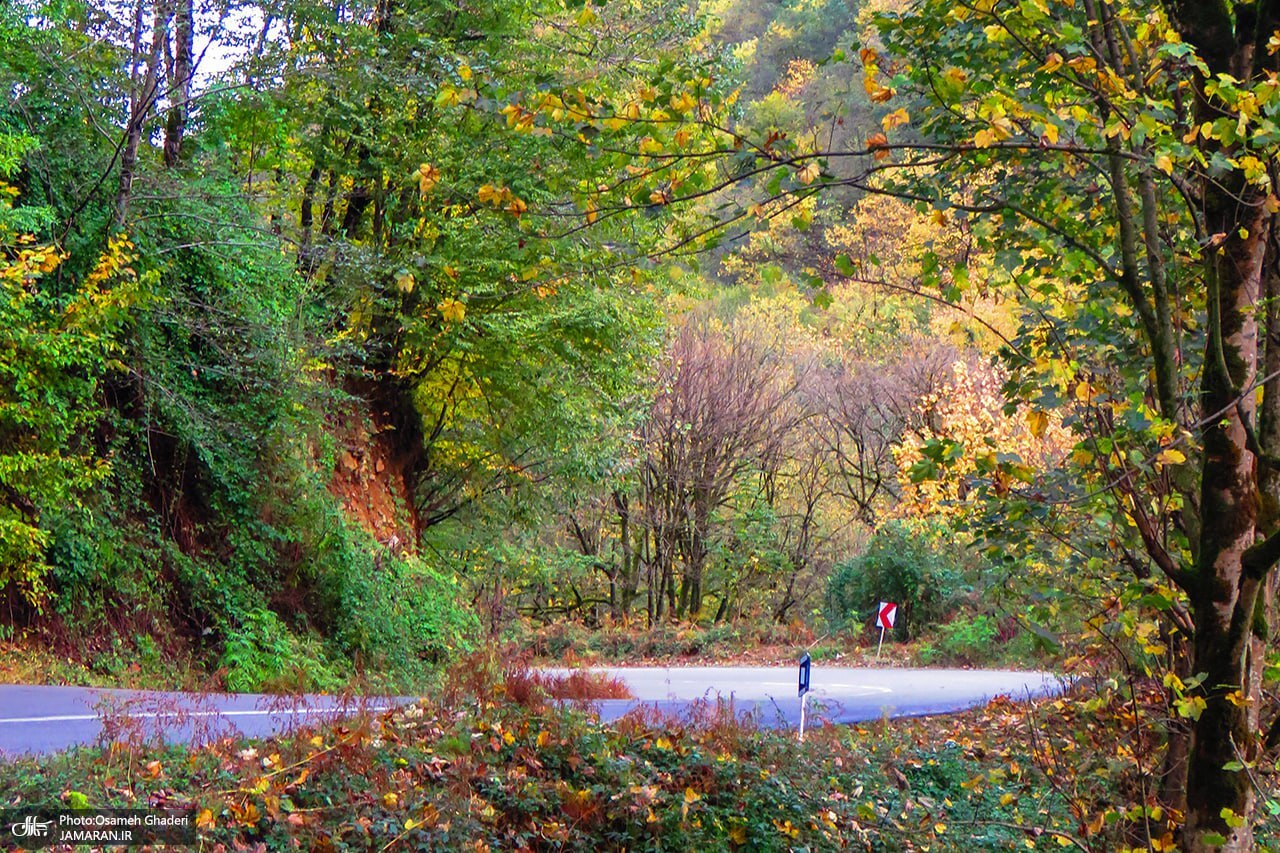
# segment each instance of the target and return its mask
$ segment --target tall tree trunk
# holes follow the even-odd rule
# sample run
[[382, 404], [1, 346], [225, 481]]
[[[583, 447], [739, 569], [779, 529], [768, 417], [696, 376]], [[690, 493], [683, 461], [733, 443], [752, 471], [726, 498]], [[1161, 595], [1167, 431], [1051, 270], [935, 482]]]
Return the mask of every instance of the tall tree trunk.
[[[1249, 448], [1256, 407], [1252, 384], [1256, 376], [1258, 348], [1256, 310], [1259, 301], [1265, 244], [1261, 203], [1243, 216], [1237, 198], [1256, 194], [1243, 186], [1206, 188], [1206, 220], [1212, 233], [1227, 235], [1220, 248], [1208, 248], [1205, 262], [1209, 323], [1202, 386], [1206, 425], [1203, 429], [1202, 516], [1199, 565], [1189, 591], [1196, 624], [1193, 670], [1205, 677], [1199, 692], [1206, 705], [1193, 727], [1188, 763], [1186, 848], [1193, 853], [1211, 850], [1250, 851], [1255, 794], [1248, 774], [1227, 769], [1229, 763], [1253, 759], [1258, 743], [1255, 709], [1261, 698], [1261, 659], [1253, 653], [1255, 612], [1262, 579], [1246, 568], [1246, 557], [1258, 537], [1259, 493], [1257, 457]], [[1214, 842], [1226, 837], [1226, 847]]]
[[297, 269], [303, 276], [310, 277], [315, 271], [318, 265], [315, 255], [313, 224], [315, 194], [322, 176], [318, 158], [313, 165], [304, 184], [299, 217], [299, 246], [297, 256]]
[[170, 76], [168, 97], [170, 104], [167, 118], [163, 150], [164, 164], [171, 169], [179, 163], [182, 143], [188, 121], [193, 69], [193, 0], [177, 0], [175, 14], [173, 64]]
[[[1256, 759], [1260, 749], [1258, 710], [1261, 702], [1262, 647], [1270, 633], [1271, 593], [1280, 546], [1266, 492], [1273, 487], [1267, 455], [1257, 435], [1258, 323], [1269, 239], [1264, 190], [1248, 182], [1237, 172], [1202, 182], [1202, 208], [1209, 245], [1203, 250], [1208, 324], [1202, 382], [1203, 410], [1202, 512], [1197, 564], [1185, 586], [1194, 614], [1193, 672], [1204, 677], [1196, 695], [1206, 703], [1193, 725], [1187, 769], [1187, 807], [1184, 847], [1191, 853], [1252, 850], [1255, 794], [1249, 774], [1227, 767]], [[1195, 122], [1203, 124], [1224, 116], [1224, 106], [1206, 91], [1207, 82], [1224, 73], [1247, 85], [1265, 73], [1267, 39], [1280, 23], [1280, 9], [1274, 0], [1254, 3], [1166, 0], [1165, 5], [1177, 29], [1205, 63], [1206, 73], [1196, 80]], [[1199, 144], [1207, 157], [1238, 155], [1239, 143], [1203, 138]], [[1261, 427], [1273, 427], [1275, 385], [1264, 382]]]
[[120, 157], [120, 175], [115, 204], [115, 224], [120, 227], [125, 223], [132, 194], [144, 126], [151, 115], [157, 97], [160, 74], [160, 61], [167, 38], [167, 31], [172, 14], [172, 6], [169, 0], [159, 0], [153, 11], [152, 38], [140, 77], [137, 67], [142, 36], [143, 5], [139, 3], [135, 17], [133, 77], [130, 95], [129, 114], [126, 121], [125, 134]]

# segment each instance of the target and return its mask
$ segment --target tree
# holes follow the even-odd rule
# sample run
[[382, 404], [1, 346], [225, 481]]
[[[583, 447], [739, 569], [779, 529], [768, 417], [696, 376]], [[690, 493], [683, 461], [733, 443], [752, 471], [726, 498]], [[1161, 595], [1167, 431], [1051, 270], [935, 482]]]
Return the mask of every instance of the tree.
[[[1185, 595], [1186, 613], [1172, 600], [1166, 616], [1191, 638], [1190, 670], [1197, 674], [1186, 778], [1186, 849], [1249, 849], [1255, 792], [1240, 766], [1261, 758], [1261, 676], [1265, 650], [1272, 637], [1280, 526], [1276, 500], [1280, 407], [1280, 338], [1276, 337], [1280, 260], [1276, 228], [1277, 84], [1280, 12], [1274, 3], [1086, 3], [1078, 5], [1037, 3], [930, 4], [878, 21], [890, 58], [869, 49], [862, 54], [868, 89], [910, 107], [925, 144], [900, 143], [892, 165], [931, 165], [940, 181], [930, 187], [909, 178], [864, 181], [873, 190], [903, 195], [939, 210], [957, 210], [996, 257], [1025, 310], [1022, 333], [1007, 353], [1014, 372], [1010, 388], [1043, 408], [1064, 407], [1080, 441], [1073, 458], [1090, 480], [1089, 497], [1114, 504], [1123, 542], [1139, 542], [1145, 558], [1134, 563], [1139, 581], [1154, 566]], [[1029, 487], [1011, 502], [1025, 507], [1038, 501]], [[957, 283], [931, 275], [944, 294]]]
[[702, 607], [704, 572], [710, 550], [713, 516], [731, 496], [736, 479], [756, 466], [769, 467], [790, 427], [787, 403], [795, 390], [795, 378], [780, 346], [748, 323], [736, 322], [723, 329], [714, 319], [693, 317], [679, 326], [658, 380], [658, 391], [650, 416], [641, 428], [645, 455], [641, 477], [643, 500], [654, 548], [649, 589], [654, 599], [652, 614], [658, 620], [666, 611], [676, 618], [686, 614], [696, 619]]
[[0, 133], [0, 354], [0, 492], [0, 587], [16, 590], [37, 607], [44, 604], [48, 591], [46, 552], [52, 538], [46, 515], [82, 500], [105, 477], [109, 464], [86, 432], [96, 425], [103, 411], [102, 386], [122, 350], [116, 338], [137, 298], [137, 275], [131, 267], [133, 246], [122, 236], [114, 239], [87, 276], [64, 290], [56, 286], [54, 275], [67, 256], [57, 245], [39, 241], [32, 232], [49, 222], [49, 210], [12, 205], [16, 189], [4, 180], [12, 177], [22, 154], [36, 146], [34, 138]]

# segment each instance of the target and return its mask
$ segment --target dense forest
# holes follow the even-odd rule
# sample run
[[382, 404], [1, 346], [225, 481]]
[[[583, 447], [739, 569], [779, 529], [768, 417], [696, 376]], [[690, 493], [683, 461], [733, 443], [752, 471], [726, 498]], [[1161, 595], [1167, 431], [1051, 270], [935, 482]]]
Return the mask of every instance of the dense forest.
[[0, 639], [120, 677], [129, 667], [191, 667], [230, 689], [334, 689], [357, 677], [403, 689], [427, 683], [443, 660], [497, 641], [557, 652], [585, 634], [633, 638], [652, 631], [858, 642], [878, 600], [898, 600], [920, 660], [1041, 662], [1096, 676], [1132, 699], [1158, 692], [1160, 759], [1143, 783], [1185, 819], [1184, 849], [1251, 849], [1255, 813], [1277, 807], [1251, 773], [1280, 749], [1274, 621], [1280, 530], [1280, 8], [1272, 1], [1205, 3], [1145, 0], [711, 0], [692, 2], [186, 0], [8, 0], [0, 15]]

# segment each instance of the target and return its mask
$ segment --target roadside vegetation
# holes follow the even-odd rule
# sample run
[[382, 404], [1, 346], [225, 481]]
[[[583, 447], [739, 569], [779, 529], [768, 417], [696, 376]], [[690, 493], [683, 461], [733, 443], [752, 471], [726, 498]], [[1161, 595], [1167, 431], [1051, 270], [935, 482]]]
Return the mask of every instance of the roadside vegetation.
[[[440, 696], [394, 713], [251, 743], [218, 739], [200, 748], [149, 747], [127, 740], [105, 750], [82, 749], [38, 761], [22, 760], [6, 766], [0, 797], [13, 804], [135, 807], [141, 804], [195, 809], [203, 849], [265, 849], [666, 850], [950, 850], [997, 849], [1117, 851], [1171, 849], [1182, 817], [1161, 806], [1156, 796], [1160, 746], [1151, 715], [1159, 713], [1159, 689], [1147, 684], [1138, 703], [1104, 679], [1083, 681], [1069, 697], [1027, 703], [998, 699], [984, 708], [954, 716], [815, 728], [801, 745], [793, 733], [762, 730], [715, 705], [693, 710], [691, 719], [678, 723], [642, 713], [602, 726], [573, 701], [613, 694], [608, 685], [540, 683], [521, 670], [474, 658]], [[1257, 827], [1261, 849], [1277, 849], [1277, 822], [1268, 820]], [[1264, 806], [1280, 808], [1272, 789]]]

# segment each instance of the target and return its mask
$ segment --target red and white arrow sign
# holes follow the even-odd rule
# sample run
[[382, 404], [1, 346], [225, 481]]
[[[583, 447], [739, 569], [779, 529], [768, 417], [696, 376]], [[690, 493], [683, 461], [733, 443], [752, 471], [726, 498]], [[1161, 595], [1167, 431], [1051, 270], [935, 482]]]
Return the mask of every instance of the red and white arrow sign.
[[893, 628], [895, 622], [898, 604], [890, 602], [880, 602], [878, 606], [876, 621], [876, 627], [887, 630]]

